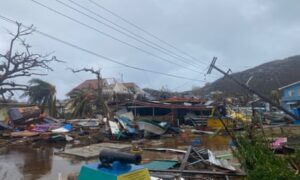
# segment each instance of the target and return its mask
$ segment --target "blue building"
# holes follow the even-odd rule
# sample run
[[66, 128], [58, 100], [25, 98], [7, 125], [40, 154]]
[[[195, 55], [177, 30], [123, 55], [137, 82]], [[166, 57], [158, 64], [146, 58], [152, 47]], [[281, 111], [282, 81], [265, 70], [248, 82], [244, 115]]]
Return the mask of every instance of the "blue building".
[[300, 81], [278, 88], [281, 93], [281, 103], [284, 107], [292, 112], [297, 115], [299, 115], [300, 105]]

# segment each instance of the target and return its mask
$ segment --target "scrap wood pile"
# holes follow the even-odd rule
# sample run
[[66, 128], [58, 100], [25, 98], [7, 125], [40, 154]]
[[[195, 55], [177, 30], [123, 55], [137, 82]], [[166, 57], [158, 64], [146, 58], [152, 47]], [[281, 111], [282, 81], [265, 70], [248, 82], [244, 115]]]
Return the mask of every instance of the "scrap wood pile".
[[1, 122], [0, 127], [1, 142], [4, 144], [8, 143], [15, 144], [37, 141], [41, 140], [47, 142], [53, 142], [72, 141], [76, 138], [81, 135], [90, 135], [90, 133], [94, 132], [95, 128], [99, 130], [99, 120], [93, 120], [79, 121], [71, 120], [70, 122], [53, 118], [54, 117], [46, 116], [41, 113], [40, 109], [36, 106], [31, 107], [13, 108], [8, 109], [9, 121], [6, 123]]

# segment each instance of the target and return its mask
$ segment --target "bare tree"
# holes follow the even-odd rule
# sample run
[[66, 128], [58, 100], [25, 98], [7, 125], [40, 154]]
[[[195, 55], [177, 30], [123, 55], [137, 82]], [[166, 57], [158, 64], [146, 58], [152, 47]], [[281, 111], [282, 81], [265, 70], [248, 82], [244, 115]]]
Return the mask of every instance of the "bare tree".
[[9, 34], [13, 37], [10, 42], [9, 49], [4, 53], [0, 53], [0, 94], [5, 102], [6, 96], [13, 96], [15, 91], [24, 91], [28, 89], [27, 84], [22, 84], [16, 83], [16, 78], [23, 77], [27, 77], [35, 75], [47, 75], [44, 73], [37, 72], [41, 70], [45, 70], [54, 71], [48, 64], [54, 61], [58, 61], [54, 56], [49, 58], [50, 54], [43, 55], [31, 52], [31, 47], [26, 41], [25, 37], [32, 34], [35, 30], [33, 26], [27, 27], [24, 26], [20, 23], [16, 22], [17, 27], [17, 31], [15, 33], [9, 32]]
[[104, 114], [108, 116], [106, 117], [113, 117], [112, 113], [108, 106], [106, 101], [104, 99], [102, 91], [103, 91], [104, 83], [103, 85], [103, 80], [101, 76], [101, 69], [95, 70], [92, 68], [81, 68], [83, 69], [74, 70], [76, 69], [72, 69], [70, 70], [74, 73], [83, 72], [88, 72], [93, 74], [96, 75], [97, 79], [97, 92], [96, 96], [94, 100], [95, 100], [95, 104], [97, 109], [102, 109]]
[[83, 72], [89, 72], [96, 75], [97, 79], [97, 87], [98, 97], [102, 97], [102, 92], [103, 82], [101, 76], [101, 69], [95, 70], [92, 68], [81, 68], [83, 69], [74, 70], [76, 69], [72, 69], [70, 70], [74, 73]]

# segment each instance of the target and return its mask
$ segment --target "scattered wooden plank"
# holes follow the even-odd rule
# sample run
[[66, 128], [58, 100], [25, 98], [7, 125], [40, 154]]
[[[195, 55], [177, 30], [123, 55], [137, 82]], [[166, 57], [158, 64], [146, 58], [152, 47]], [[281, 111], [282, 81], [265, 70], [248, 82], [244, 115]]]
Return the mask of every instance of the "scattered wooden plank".
[[242, 177], [247, 175], [246, 174], [242, 172], [225, 172], [215, 171], [199, 170], [183, 170], [175, 169], [177, 170], [173, 169], [175, 170], [150, 170], [150, 172], [154, 172], [169, 173], [175, 173], [190, 174], [194, 174], [209, 175], [226, 176], [238, 176]]
[[189, 146], [187, 151], [184, 157], [182, 162], [181, 163], [179, 170], [185, 170], [183, 169], [187, 166], [188, 160], [189, 157], [192, 149], [192, 146]]
[[178, 149], [166, 148], [143, 148], [143, 150], [154, 151], [164, 151], [168, 152], [181, 153], [185, 153], [188, 151]]

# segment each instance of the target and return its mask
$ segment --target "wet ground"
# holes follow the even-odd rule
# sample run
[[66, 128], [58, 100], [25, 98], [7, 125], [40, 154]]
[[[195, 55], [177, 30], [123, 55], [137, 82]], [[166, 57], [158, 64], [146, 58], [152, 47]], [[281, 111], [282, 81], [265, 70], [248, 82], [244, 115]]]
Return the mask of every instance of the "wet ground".
[[[56, 180], [60, 175], [65, 176], [73, 172], [79, 172], [81, 166], [89, 162], [96, 162], [97, 159], [86, 161], [66, 157], [62, 157], [58, 155], [54, 155], [54, 152], [60, 151], [65, 145], [61, 144], [51, 145], [31, 145], [9, 146], [0, 148], [0, 180], [18, 180], [22, 179], [27, 180]], [[190, 145], [192, 141], [199, 142], [199, 139], [202, 147], [208, 148], [214, 151], [227, 150], [229, 149], [228, 145], [231, 138], [224, 136], [217, 136], [211, 137], [206, 135], [200, 136], [187, 135], [189, 136], [177, 137], [167, 137], [162, 139], [146, 141], [145, 147], [163, 147], [184, 149], [188, 145]], [[155, 159], [160, 159], [169, 158], [163, 153], [158, 153], [144, 152], [143, 158], [148, 161]]]

